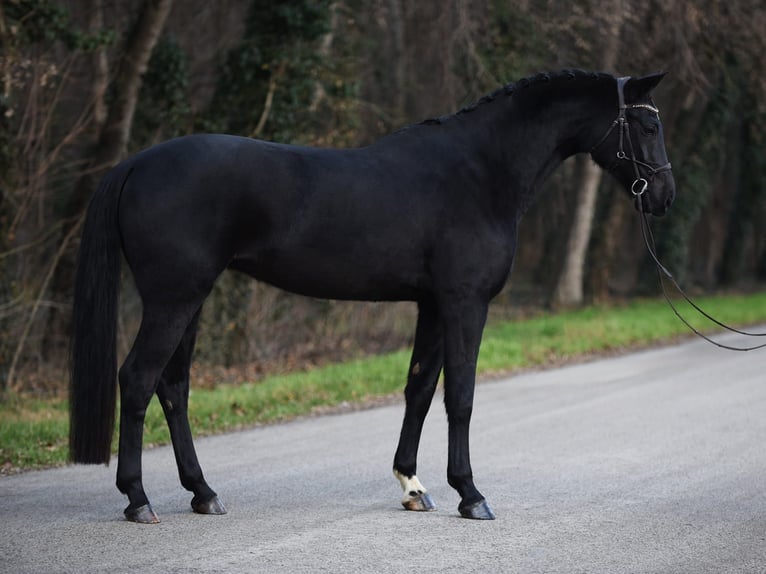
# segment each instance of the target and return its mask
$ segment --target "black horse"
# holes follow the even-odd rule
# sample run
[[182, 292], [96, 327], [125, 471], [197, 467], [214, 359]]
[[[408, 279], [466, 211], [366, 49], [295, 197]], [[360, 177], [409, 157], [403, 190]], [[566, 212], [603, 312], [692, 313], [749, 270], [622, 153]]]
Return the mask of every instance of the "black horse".
[[662, 74], [633, 79], [576, 71], [538, 75], [506, 86], [452, 115], [407, 127], [365, 148], [342, 150], [291, 146], [225, 135], [192, 135], [156, 145], [120, 163], [106, 175], [89, 206], [81, 242], [75, 292], [72, 357], [70, 450], [75, 463], [109, 463], [117, 380], [115, 342], [120, 252], [124, 253], [143, 303], [142, 323], [131, 350], [119, 372], [121, 399], [117, 487], [130, 498], [125, 517], [136, 522], [158, 522], [142, 486], [141, 457], [144, 416], [153, 393], [158, 394], [170, 431], [182, 485], [193, 493], [192, 508], [198, 513], [219, 514], [226, 510], [205, 480], [195, 453], [187, 415], [190, 365], [201, 307], [219, 274], [228, 267], [292, 292], [317, 297], [350, 300], [415, 300], [419, 311], [413, 352], [405, 388], [406, 409], [393, 469], [404, 490], [403, 506], [411, 510], [431, 510], [435, 506], [416, 476], [416, 460], [422, 426], [442, 369], [449, 428], [448, 481], [460, 494], [459, 514], [467, 518], [490, 519], [495, 515], [474, 484], [469, 456], [469, 432], [478, 352], [490, 300], [501, 290], [511, 270], [520, 218], [542, 182], [566, 157], [584, 151], [620, 181], [641, 211], [662, 216], [674, 200], [675, 186], [666, 155], [659, 116], [650, 96]]

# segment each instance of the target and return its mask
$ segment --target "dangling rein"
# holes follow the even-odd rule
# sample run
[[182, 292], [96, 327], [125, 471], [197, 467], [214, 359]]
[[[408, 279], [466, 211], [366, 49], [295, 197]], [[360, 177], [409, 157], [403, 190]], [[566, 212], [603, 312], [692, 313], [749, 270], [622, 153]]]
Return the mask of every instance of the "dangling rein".
[[659, 281], [665, 299], [677, 317], [695, 334], [710, 343], [721, 348], [734, 351], [748, 351], [766, 348], [766, 343], [747, 347], [742, 347], [727, 345], [714, 340], [697, 329], [684, 318], [672, 301], [667, 292], [664, 278], [669, 279], [678, 292], [697, 312], [712, 322], [726, 330], [738, 334], [751, 337], [766, 337], [766, 333], [750, 333], [732, 327], [716, 319], [706, 312], [693, 302], [680, 286], [668, 269], [661, 263], [656, 253], [654, 238], [645, 213], [640, 209], [638, 210], [642, 235], [648, 251], [657, 268]]
[[[591, 149], [591, 154], [604, 143], [614, 129], [618, 127], [618, 149], [615, 164], [607, 170], [610, 172], [619, 161], [628, 161], [632, 163], [635, 179], [630, 189], [635, 199], [641, 227], [642, 235], [648, 251], [657, 268], [660, 285], [665, 299], [677, 317], [694, 333], [711, 344], [724, 349], [736, 351], [750, 351], [766, 347], [766, 343], [747, 347], [737, 347], [720, 343], [699, 331], [682, 316], [668, 295], [663, 277], [669, 279], [680, 294], [698, 313], [717, 325], [733, 333], [753, 337], [766, 337], [766, 333], [751, 333], [733, 328], [714, 318], [692, 301], [665, 266], [659, 261], [654, 244], [654, 239], [646, 215], [641, 208], [640, 198], [647, 190], [656, 173], [672, 169], [670, 162], [660, 166], [653, 166], [637, 159], [629, 131], [629, 123], [626, 116], [626, 109], [643, 108], [659, 115], [659, 111], [655, 106], [648, 104], [625, 104], [624, 87], [630, 77], [617, 78], [618, 104], [619, 112], [617, 117], [603, 136]], [[639, 165], [647, 170], [648, 179], [641, 175]], [[627, 140], [630, 156], [625, 151], [624, 144]]]

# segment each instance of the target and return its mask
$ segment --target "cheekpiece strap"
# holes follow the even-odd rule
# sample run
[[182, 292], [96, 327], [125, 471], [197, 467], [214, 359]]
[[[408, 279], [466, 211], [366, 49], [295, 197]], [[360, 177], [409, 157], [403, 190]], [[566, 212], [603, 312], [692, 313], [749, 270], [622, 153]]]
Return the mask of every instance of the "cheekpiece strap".
[[618, 104], [621, 116], [626, 108], [624, 93], [624, 85], [632, 78], [629, 76], [617, 78]]

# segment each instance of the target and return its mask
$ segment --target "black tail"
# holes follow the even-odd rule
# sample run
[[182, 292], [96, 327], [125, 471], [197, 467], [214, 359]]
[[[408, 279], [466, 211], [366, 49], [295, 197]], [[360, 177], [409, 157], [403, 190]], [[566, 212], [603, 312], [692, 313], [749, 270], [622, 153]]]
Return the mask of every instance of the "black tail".
[[105, 176], [89, 204], [79, 250], [74, 297], [70, 365], [70, 459], [77, 463], [109, 463], [114, 424], [117, 385], [116, 376], [117, 367], [116, 344], [121, 242], [117, 219], [118, 206], [121, 189], [127, 177], [124, 167], [116, 167]]

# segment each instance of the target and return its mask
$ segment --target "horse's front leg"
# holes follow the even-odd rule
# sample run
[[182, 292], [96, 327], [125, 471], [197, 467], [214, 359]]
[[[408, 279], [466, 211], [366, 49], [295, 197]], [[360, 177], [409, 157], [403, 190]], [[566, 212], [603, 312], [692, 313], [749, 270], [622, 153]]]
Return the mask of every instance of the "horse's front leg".
[[435, 510], [435, 504], [418, 479], [416, 473], [418, 448], [424, 421], [430, 407], [443, 362], [443, 340], [441, 323], [433, 301], [421, 301], [418, 306], [419, 311], [414, 345], [405, 392], [406, 406], [399, 442], [394, 460], [393, 470], [395, 477], [399, 480], [403, 490], [402, 504], [407, 510], [426, 511]]
[[487, 314], [487, 302], [474, 301], [470, 302], [450, 303], [445, 306], [445, 403], [448, 419], [448, 465], [447, 476], [449, 484], [458, 491], [461, 498], [458, 510], [463, 517], [475, 519], [495, 519], [494, 514], [485, 499], [474, 484], [470, 461], [469, 440], [469, 427], [472, 414], [477, 360], [481, 338]]

